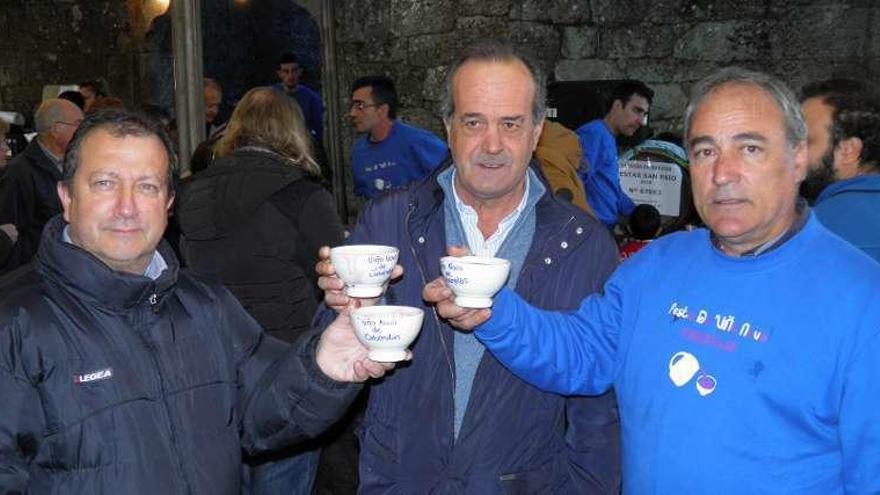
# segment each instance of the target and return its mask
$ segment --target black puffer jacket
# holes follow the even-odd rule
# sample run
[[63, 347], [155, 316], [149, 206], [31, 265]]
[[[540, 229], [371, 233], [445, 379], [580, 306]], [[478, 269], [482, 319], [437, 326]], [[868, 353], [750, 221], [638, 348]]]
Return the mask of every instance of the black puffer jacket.
[[217, 279], [227, 287], [269, 334], [290, 342], [307, 330], [320, 300], [314, 272], [318, 249], [322, 245], [334, 246], [342, 242], [343, 231], [333, 198], [318, 182], [306, 176], [303, 171], [270, 151], [251, 149], [237, 151], [218, 161], [185, 186], [178, 199], [177, 215], [182, 233], [181, 252], [188, 266], [198, 272]]
[[228, 291], [179, 270], [169, 248], [159, 250], [169, 266], [157, 280], [113, 271], [85, 251], [61, 241], [62, 219], [56, 216], [48, 225], [34, 265], [4, 278], [0, 292], [0, 493], [129, 494], [238, 494], [242, 450], [259, 454], [317, 434], [339, 417], [360, 387], [334, 383], [322, 374], [314, 361], [315, 334], [302, 339], [293, 347], [266, 336]]

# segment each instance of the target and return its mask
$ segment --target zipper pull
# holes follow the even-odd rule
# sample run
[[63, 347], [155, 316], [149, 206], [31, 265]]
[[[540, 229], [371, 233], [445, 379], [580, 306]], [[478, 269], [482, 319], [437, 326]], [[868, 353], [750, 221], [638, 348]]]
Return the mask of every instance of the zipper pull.
[[158, 294], [154, 293], [150, 295], [148, 299], [150, 304], [153, 306], [157, 305], [158, 299], [157, 295]]

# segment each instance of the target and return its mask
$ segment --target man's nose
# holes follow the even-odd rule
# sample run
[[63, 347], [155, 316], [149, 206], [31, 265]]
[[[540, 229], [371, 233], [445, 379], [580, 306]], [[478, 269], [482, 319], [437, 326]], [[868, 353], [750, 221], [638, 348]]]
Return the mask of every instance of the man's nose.
[[117, 193], [115, 209], [116, 215], [122, 217], [131, 217], [135, 215], [137, 210], [134, 191], [130, 188], [125, 187], [120, 189]]
[[496, 125], [488, 125], [485, 134], [484, 132], [482, 145], [485, 152], [493, 154], [496, 154], [501, 152], [503, 148], [500, 130]]
[[720, 185], [736, 182], [739, 180], [741, 172], [741, 160], [734, 153], [722, 151], [714, 165], [713, 172], [713, 183]]

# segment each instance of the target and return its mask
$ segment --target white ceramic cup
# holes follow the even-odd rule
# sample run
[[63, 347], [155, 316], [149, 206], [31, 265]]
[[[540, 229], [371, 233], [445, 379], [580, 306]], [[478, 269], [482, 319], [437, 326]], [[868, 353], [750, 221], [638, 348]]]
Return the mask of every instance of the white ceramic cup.
[[445, 278], [448, 285], [455, 295], [455, 305], [466, 308], [487, 308], [492, 306], [492, 297], [503, 287], [509, 276], [510, 262], [503, 258], [471, 256], [456, 257], [451, 256], [441, 257], [441, 271]]
[[403, 306], [373, 306], [354, 309], [350, 314], [357, 338], [369, 349], [369, 358], [375, 361], [384, 362], [395, 362], [403, 360], [406, 356], [406, 350], [420, 332], [424, 316], [424, 311], [418, 308]]
[[345, 291], [348, 296], [363, 298], [377, 297], [381, 295], [395, 265], [398, 259], [399, 251], [396, 247], [377, 245], [350, 245], [331, 248], [330, 257], [337, 274], [343, 281], [345, 285]]
[[695, 356], [687, 352], [681, 351], [673, 355], [669, 363], [669, 377], [677, 387], [681, 387], [690, 381], [700, 368], [700, 364]]

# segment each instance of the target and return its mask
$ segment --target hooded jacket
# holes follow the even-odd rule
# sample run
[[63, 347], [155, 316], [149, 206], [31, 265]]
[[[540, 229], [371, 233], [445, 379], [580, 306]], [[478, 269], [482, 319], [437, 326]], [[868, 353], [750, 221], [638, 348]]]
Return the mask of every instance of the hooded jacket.
[[177, 212], [182, 233], [181, 252], [188, 266], [197, 272], [218, 279], [235, 295], [244, 307], [270, 335], [291, 342], [308, 329], [320, 301], [314, 271], [318, 250], [323, 245], [335, 246], [342, 242], [343, 231], [333, 198], [317, 181], [307, 177], [304, 171], [267, 150], [248, 149], [236, 151], [197, 175], [183, 190], [180, 196]]
[[0, 286], [0, 493], [131, 494], [238, 494], [242, 450], [249, 453], [266, 452], [315, 435], [339, 417], [361, 387], [336, 383], [322, 374], [314, 360], [316, 334], [303, 339], [293, 347], [266, 336], [227, 290], [180, 271], [172, 251], [164, 244], [159, 250], [169, 267], [156, 279], [113, 271], [89, 253], [60, 239], [65, 224], [59, 215], [49, 222], [34, 264], [5, 278]]

